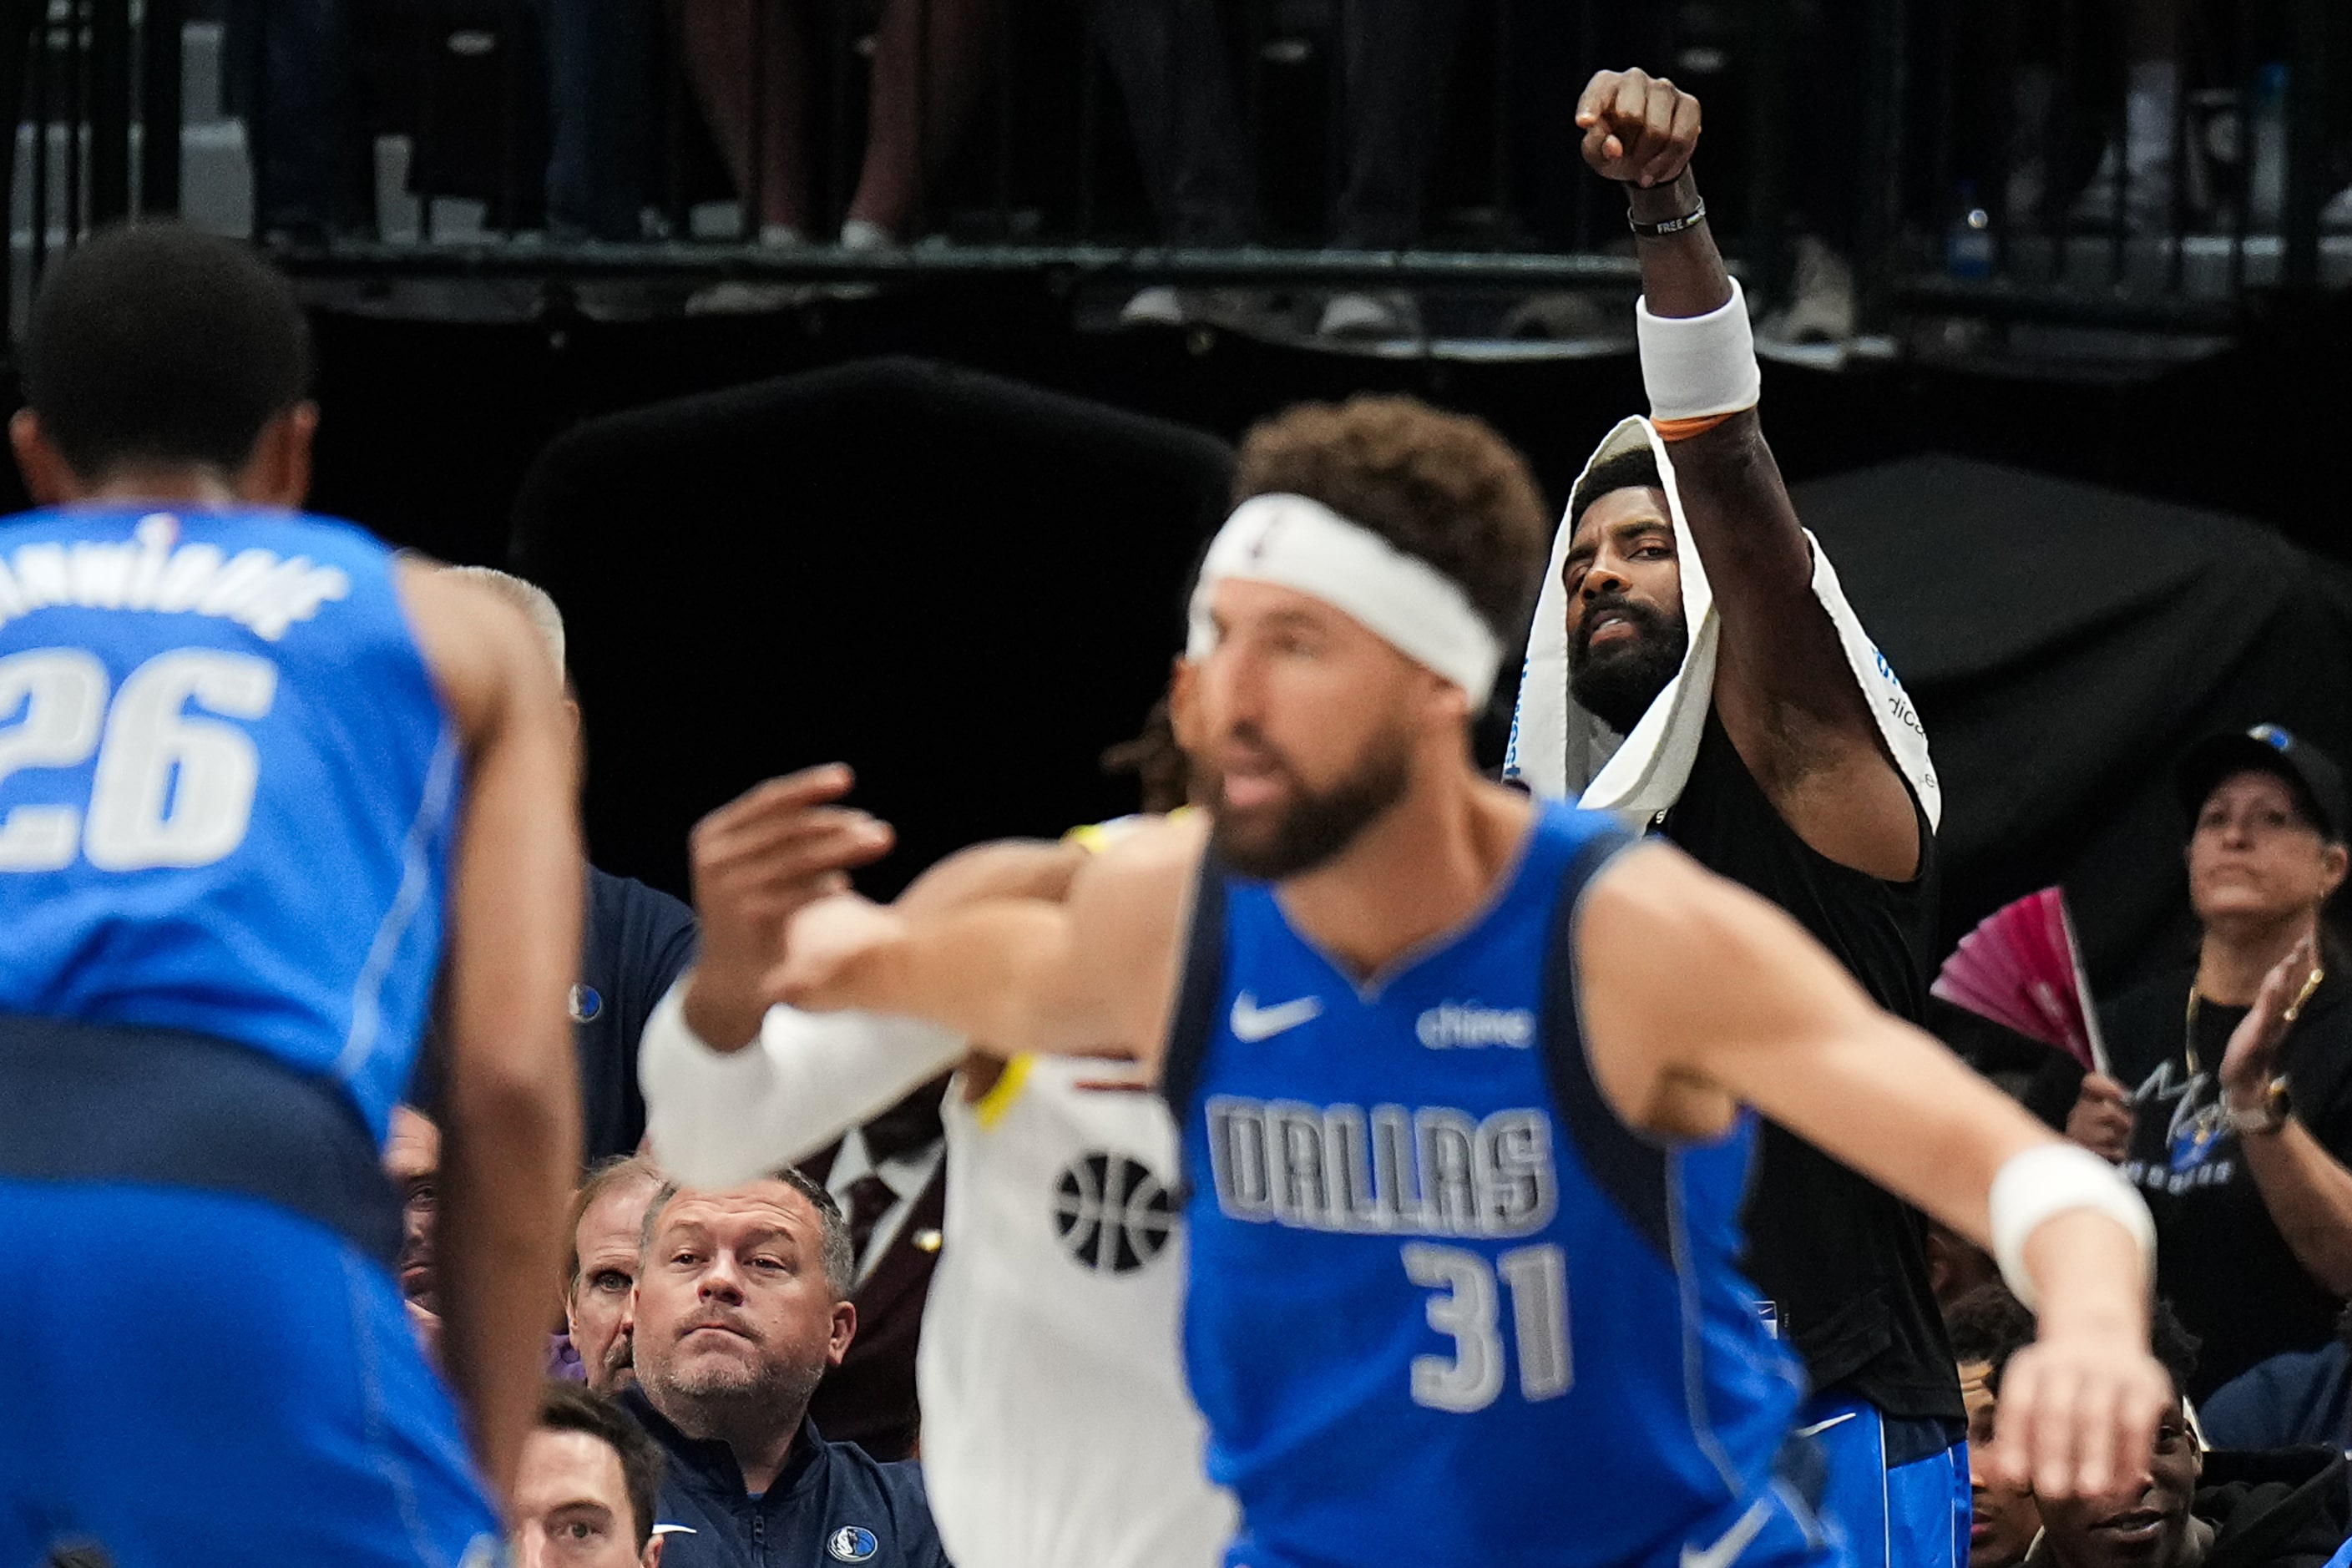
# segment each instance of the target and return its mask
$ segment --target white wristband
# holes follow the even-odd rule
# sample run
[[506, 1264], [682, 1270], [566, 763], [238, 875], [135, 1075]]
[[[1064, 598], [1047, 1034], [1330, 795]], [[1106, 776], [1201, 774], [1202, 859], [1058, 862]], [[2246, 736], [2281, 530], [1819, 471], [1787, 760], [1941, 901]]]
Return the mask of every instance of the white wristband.
[[1990, 1228], [1996, 1259], [2012, 1292], [2028, 1308], [2038, 1308], [2038, 1294], [2023, 1257], [2028, 1239], [2042, 1223], [2063, 1213], [2086, 1209], [2110, 1217], [2127, 1229], [2137, 1242], [2146, 1267], [2153, 1272], [2156, 1240], [2152, 1218], [2139, 1194], [2107, 1163], [2088, 1151], [2072, 1143], [2053, 1142], [2033, 1145], [2009, 1159], [1996, 1173], [1990, 1193]]
[[1636, 305], [1638, 351], [1654, 420], [1688, 419], [1730, 414], [1754, 406], [1760, 397], [1760, 373], [1743, 290], [1735, 278], [1729, 301], [1703, 316], [1664, 319], [1651, 314], [1644, 297]]

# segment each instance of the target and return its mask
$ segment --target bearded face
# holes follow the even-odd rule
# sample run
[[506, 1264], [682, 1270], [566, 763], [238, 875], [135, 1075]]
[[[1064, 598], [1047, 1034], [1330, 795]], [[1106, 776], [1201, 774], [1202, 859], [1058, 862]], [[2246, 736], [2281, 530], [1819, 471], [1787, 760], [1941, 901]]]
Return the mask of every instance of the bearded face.
[[1581, 624], [1570, 642], [1569, 689], [1571, 698], [1622, 736], [1631, 731], [1679, 671], [1688, 648], [1687, 626], [1678, 607], [1671, 614], [1631, 597], [1622, 587], [1614, 587], [1586, 601]]
[[1679, 670], [1688, 647], [1675, 538], [1664, 491], [1645, 486], [1627, 486], [1594, 498], [1580, 516], [1561, 574], [1568, 599], [1569, 695], [1621, 735], [1630, 732]]
[[[1213, 842], [1216, 853], [1239, 874], [1261, 880], [1278, 880], [1313, 870], [1336, 858], [1406, 793], [1410, 776], [1410, 748], [1402, 737], [1386, 734], [1376, 737], [1360, 761], [1336, 783], [1319, 789], [1307, 785], [1293, 764], [1247, 725], [1237, 727], [1232, 744], [1247, 754], [1251, 778], [1261, 798], [1247, 805], [1235, 805], [1228, 777], [1221, 775], [1211, 797], [1214, 802]], [[1264, 789], [1265, 780], [1279, 787]]]

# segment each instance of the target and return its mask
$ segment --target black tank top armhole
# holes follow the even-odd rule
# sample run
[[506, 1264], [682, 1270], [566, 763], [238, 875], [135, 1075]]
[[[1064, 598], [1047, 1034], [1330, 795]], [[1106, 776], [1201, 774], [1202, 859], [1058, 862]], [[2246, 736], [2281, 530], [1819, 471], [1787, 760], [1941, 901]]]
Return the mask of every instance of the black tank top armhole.
[[1226, 907], [1224, 869], [1212, 848], [1203, 852], [1194, 889], [1171, 1022], [1160, 1072], [1160, 1089], [1181, 1134], [1194, 1108], [1222, 987]]
[[1627, 834], [1613, 832], [1598, 837], [1574, 858], [1563, 878], [1548, 939], [1543, 993], [1542, 1039], [1553, 1093], [1568, 1135], [1591, 1178], [1633, 1227], [1667, 1261], [1674, 1258], [1666, 1148], [1629, 1129], [1607, 1102], [1593, 1078], [1586, 1052], [1578, 998], [1576, 936], [1583, 892], [1591, 881], [1617, 853], [1641, 841]]

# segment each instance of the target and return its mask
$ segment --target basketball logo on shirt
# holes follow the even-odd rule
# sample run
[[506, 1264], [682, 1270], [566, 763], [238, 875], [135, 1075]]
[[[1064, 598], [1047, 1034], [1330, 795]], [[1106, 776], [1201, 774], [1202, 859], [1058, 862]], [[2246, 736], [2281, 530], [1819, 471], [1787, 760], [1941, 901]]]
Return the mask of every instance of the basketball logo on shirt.
[[1055, 1212], [1055, 1229], [1066, 1252], [1083, 1268], [1097, 1272], [1125, 1273], [1145, 1267], [1165, 1248], [1174, 1224], [1174, 1204], [1165, 1184], [1150, 1168], [1121, 1154], [1089, 1152], [1069, 1164], [1059, 1178]]
[[860, 1527], [845, 1526], [833, 1532], [827, 1539], [827, 1552], [836, 1560], [845, 1563], [862, 1563], [873, 1557], [878, 1547], [878, 1541], [873, 1532]]

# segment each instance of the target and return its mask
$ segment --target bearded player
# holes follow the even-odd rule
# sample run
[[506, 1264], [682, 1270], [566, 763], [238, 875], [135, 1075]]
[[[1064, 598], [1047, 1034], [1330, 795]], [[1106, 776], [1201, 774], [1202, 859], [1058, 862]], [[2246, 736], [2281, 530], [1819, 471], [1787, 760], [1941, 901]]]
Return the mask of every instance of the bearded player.
[[866, 1008], [930, 1019], [980, 1041], [1134, 1056], [1175, 1110], [1188, 1179], [1187, 1372], [1211, 1431], [1209, 1471], [1242, 1505], [1234, 1567], [1800, 1563], [1834, 1560], [1798, 1489], [1776, 1473], [1802, 1385], [1734, 1268], [1755, 1109], [1796, 1130], [1996, 1250], [2012, 1279], [2041, 1301], [2042, 1334], [2002, 1447], [2047, 1496], [2101, 1490], [2152, 1433], [2167, 1388], [2144, 1343], [2150, 1226], [2139, 1201], [2104, 1163], [2060, 1142], [1921, 1033], [1883, 1014], [1786, 915], [1663, 845], [1484, 780], [1469, 736], [1534, 578], [1542, 524], [1523, 467], [1486, 427], [1396, 399], [1295, 410], [1250, 435], [1241, 457], [1241, 502], [1208, 551], [1191, 605], [1200, 758], [1213, 776], [1212, 814], [1139, 832], [1077, 870], [1066, 902], [1003, 900], [925, 916], [835, 897], [796, 917], [772, 992], [802, 1006]]
[[[1596, 75], [1578, 106], [1588, 163], [1624, 187], [1643, 275], [1637, 329], [1654, 418], [1626, 420], [1611, 432], [1575, 486], [1535, 613], [1507, 770], [1544, 796], [1563, 796], [1658, 832], [1706, 866], [1788, 910], [1882, 1007], [1914, 1023], [1923, 1017], [1935, 945], [1937, 781], [1916, 712], [1845, 599], [1829, 562], [1798, 521], [1758, 423], [1759, 371], [1741, 292], [1722, 266], [1689, 163], [1701, 128], [1698, 100], [1667, 82], [1633, 71]], [[1744, 1219], [1746, 1265], [1814, 1386], [1799, 1425], [1819, 1430], [1830, 1486], [1860, 1561], [1876, 1568], [1958, 1568], [1965, 1561], [1969, 1493], [1963, 1404], [1927, 1273], [1921, 1221], [1897, 1199], [1790, 1131], [1767, 1127]]]

